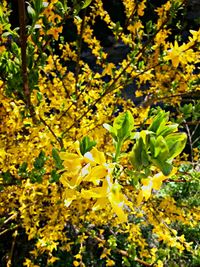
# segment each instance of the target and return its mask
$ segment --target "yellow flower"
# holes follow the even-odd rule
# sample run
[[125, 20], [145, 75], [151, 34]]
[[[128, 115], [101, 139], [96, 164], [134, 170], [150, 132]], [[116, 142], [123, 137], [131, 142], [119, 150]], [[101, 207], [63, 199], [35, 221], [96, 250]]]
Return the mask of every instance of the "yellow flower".
[[75, 146], [77, 153], [60, 152], [60, 158], [65, 161], [63, 161], [63, 164], [66, 169], [66, 170], [62, 175], [60, 179], [64, 186], [74, 189], [76, 187], [81, 184], [82, 181], [92, 182], [96, 185], [99, 184], [100, 180], [101, 179], [106, 176], [108, 172], [107, 167], [111, 165], [106, 165], [106, 160], [103, 152], [98, 151], [95, 147], [89, 152], [88, 152], [84, 154], [86, 155], [82, 156], [79, 149], [79, 142], [75, 142]]
[[0, 164], [2, 161], [2, 164], [4, 160], [5, 160], [7, 152], [6, 154], [6, 152], [4, 148], [0, 148]]
[[170, 175], [166, 176], [161, 172], [160, 172], [156, 174], [152, 177], [146, 178], [147, 179], [142, 179], [141, 182], [143, 185], [138, 195], [137, 200], [137, 201], [139, 205], [142, 201], [144, 197], [145, 200], [148, 200], [150, 198], [152, 189], [159, 190], [161, 188], [162, 184], [162, 182], [170, 176], [174, 175], [176, 173], [177, 169], [178, 168], [173, 168], [172, 173], [171, 171]]
[[51, 264], [60, 259], [58, 258], [53, 256], [49, 259], [48, 260], [48, 264]]
[[76, 261], [73, 261], [73, 266], [77, 267], [78, 266], [80, 265], [80, 262]]
[[30, 259], [26, 258], [24, 263], [23, 264], [24, 266], [31, 267], [39, 267], [39, 265], [35, 265]]
[[89, 162], [99, 164], [105, 164], [106, 162], [105, 156], [104, 153], [99, 151], [94, 147], [91, 151], [86, 153], [84, 156], [87, 160], [88, 159]]
[[6, 52], [6, 49], [4, 45], [2, 46], [0, 46], [0, 54], [4, 52], [5, 50]]
[[107, 259], [106, 262], [106, 266], [115, 266], [115, 262], [113, 260], [109, 259]]
[[84, 188], [81, 192], [82, 197], [88, 199], [92, 198], [96, 198], [98, 199], [94, 205], [92, 210], [97, 210], [105, 208], [106, 205], [110, 203], [113, 210], [116, 214], [121, 222], [126, 222], [127, 220], [127, 216], [123, 210], [124, 204], [126, 203], [127, 205], [127, 200], [123, 194], [121, 192], [121, 187], [117, 182], [113, 183], [113, 180], [111, 174], [107, 175], [101, 187], [97, 187], [89, 190], [84, 190]]
[[146, 0], [144, 0], [138, 5], [138, 9], [137, 12], [139, 16], [143, 16], [144, 14], [144, 10], [146, 6], [145, 4]]
[[52, 35], [56, 41], [57, 39], [58, 41], [59, 35], [59, 33], [62, 33], [63, 27], [61, 26], [59, 27], [54, 27], [50, 28], [47, 32], [48, 35]]
[[172, 64], [175, 68], [178, 67], [179, 63], [186, 64], [188, 63], [186, 62], [192, 62], [196, 60], [196, 55], [192, 48], [191, 47], [193, 44], [193, 42], [190, 42], [186, 44], [179, 46], [177, 41], [175, 41], [174, 46], [171, 43], [170, 45], [171, 49], [167, 52], [169, 53], [163, 58], [166, 60], [171, 60], [172, 62]]
[[163, 262], [160, 260], [158, 260], [155, 266], [158, 267], [163, 267]]
[[137, 98], [138, 97], [143, 96], [143, 94], [141, 90], [136, 90], [135, 94]]

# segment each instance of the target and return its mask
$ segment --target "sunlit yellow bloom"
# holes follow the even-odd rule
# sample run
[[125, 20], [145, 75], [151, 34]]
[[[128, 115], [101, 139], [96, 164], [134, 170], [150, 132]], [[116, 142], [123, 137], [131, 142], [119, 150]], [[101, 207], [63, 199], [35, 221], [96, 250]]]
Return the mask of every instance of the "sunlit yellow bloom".
[[107, 259], [106, 262], [106, 266], [115, 266], [115, 261], [111, 260], [112, 259]]
[[104, 164], [106, 163], [106, 159], [105, 158], [104, 153], [99, 151], [94, 147], [91, 151], [86, 153], [84, 156], [87, 160], [88, 159], [89, 162], [99, 164]]
[[84, 188], [81, 192], [82, 197], [85, 198], [96, 198], [98, 199], [94, 205], [92, 210], [97, 210], [102, 209], [108, 204], [110, 203], [113, 210], [117, 215], [121, 223], [122, 222], [126, 222], [127, 220], [127, 216], [123, 210], [124, 204], [127, 203], [127, 199], [125, 197], [121, 192], [121, 187], [116, 181], [114, 184], [111, 175], [107, 175], [106, 179], [103, 181], [103, 185], [101, 187], [97, 187], [89, 190], [84, 190]]
[[47, 33], [48, 35], [52, 35], [56, 41], [57, 39], [58, 41], [59, 35], [59, 33], [62, 33], [63, 27], [61, 26], [59, 27], [54, 27], [53, 29], [53, 27], [48, 30]]
[[73, 261], [73, 266], [78, 267], [76, 266], [80, 266], [80, 262], [76, 261]]
[[137, 12], [139, 16], [143, 16], [144, 14], [144, 10], [146, 6], [145, 4], [146, 0], [144, 0], [140, 3], [139, 3]]
[[145, 200], [148, 200], [150, 198], [152, 189], [159, 190], [161, 188], [162, 184], [162, 182], [168, 178], [168, 177], [173, 175], [177, 172], [177, 168], [173, 168], [173, 169], [169, 176], [164, 176], [162, 172], [160, 172], [156, 174], [152, 177], [146, 178], [147, 179], [142, 179], [141, 181], [143, 185], [141, 188], [140, 192], [139, 192], [137, 200], [137, 201], [139, 205], [142, 201], [144, 197]]

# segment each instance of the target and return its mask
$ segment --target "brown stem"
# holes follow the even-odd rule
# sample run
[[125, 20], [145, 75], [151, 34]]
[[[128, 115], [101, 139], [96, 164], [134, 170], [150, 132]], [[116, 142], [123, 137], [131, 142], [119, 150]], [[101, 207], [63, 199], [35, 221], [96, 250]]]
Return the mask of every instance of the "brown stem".
[[17, 217], [17, 213], [12, 214], [9, 218], [8, 218], [4, 221], [2, 226], [6, 224], [10, 221], [16, 218]]
[[162, 182], [164, 183], [168, 183], [172, 182], [177, 183], [181, 183], [190, 182], [190, 181], [183, 179], [175, 180], [171, 179], [167, 179]]
[[190, 130], [186, 121], [184, 119], [185, 125], [185, 127], [187, 132], [189, 144], [191, 152], [190, 155], [192, 164], [194, 162], [193, 153], [193, 146], [192, 139], [191, 135]]
[[199, 123], [194, 124], [196, 125], [194, 129], [191, 134], [191, 137], [193, 137], [197, 130], [200, 125], [200, 121], [195, 121]]
[[31, 103], [31, 94], [28, 82], [27, 63], [26, 50], [27, 44], [26, 25], [26, 18], [25, 5], [25, 1], [23, 0], [18, 0], [19, 21], [20, 29], [20, 41], [21, 51], [22, 69], [21, 67], [22, 72], [23, 86], [24, 93], [26, 105], [29, 111], [34, 123], [37, 121], [35, 117], [35, 112], [32, 104]]
[[49, 130], [59, 144], [62, 150], [62, 148], [64, 148], [63, 140], [60, 138], [56, 136], [56, 135], [51, 128], [41, 116], [39, 116], [40, 120]]
[[84, 31], [85, 21], [86, 13], [86, 9], [84, 9], [83, 17], [82, 20], [81, 25], [80, 34], [77, 41], [78, 50], [77, 53], [77, 58], [75, 72], [75, 92], [76, 100], [75, 104], [76, 108], [75, 117], [75, 125], [77, 129], [78, 127], [78, 122], [76, 118], [76, 114], [78, 109], [78, 102], [77, 97], [78, 99], [78, 93], [79, 85], [78, 85], [80, 69], [80, 61], [82, 46], [82, 39]]
[[5, 234], [10, 231], [12, 231], [18, 228], [18, 225], [15, 226], [15, 227], [3, 230], [4, 231], [0, 232], [0, 236], [1, 236]]
[[[59, 81], [61, 81], [66, 94], [66, 97], [69, 98], [70, 96], [70, 95], [66, 86], [65, 85], [63, 77], [59, 79], [61, 80]], [[53, 56], [53, 52], [52, 55], [52, 57], [57, 74], [58, 72], [59, 74], [59, 72], [56, 60]]]
[[15, 245], [16, 241], [16, 239], [18, 232], [16, 229], [15, 232], [13, 234], [13, 241], [12, 242], [10, 254], [8, 260], [6, 267], [11, 267], [12, 265], [12, 261], [14, 250]]
[[81, 25], [80, 34], [78, 38], [77, 45], [78, 46], [77, 57], [75, 72], [76, 88], [75, 87], [76, 98], [78, 94], [78, 76], [80, 72], [80, 61], [82, 46], [82, 39], [84, 31], [85, 21], [86, 13], [86, 9], [84, 9], [83, 17], [82, 20]]
[[[137, 0], [134, 8], [132, 12], [125, 22], [125, 24], [123, 28], [127, 28], [133, 17], [134, 16], [138, 6], [138, 2]], [[119, 40], [121, 38], [122, 34], [122, 32], [120, 32], [118, 38]]]

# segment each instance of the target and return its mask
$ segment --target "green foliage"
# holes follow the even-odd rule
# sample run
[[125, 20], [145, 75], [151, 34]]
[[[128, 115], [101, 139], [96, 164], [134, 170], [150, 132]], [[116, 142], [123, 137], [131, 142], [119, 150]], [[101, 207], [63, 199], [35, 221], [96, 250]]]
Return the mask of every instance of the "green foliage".
[[169, 117], [169, 113], [163, 111], [159, 111], [159, 112], [154, 118], [152, 122], [146, 131], [142, 131], [135, 134], [136, 143], [135, 144], [130, 155], [130, 160], [133, 166], [136, 170], [140, 170], [148, 168], [149, 169], [152, 163], [162, 171], [164, 175], [169, 175], [172, 170], [172, 161], [175, 157], [181, 153], [184, 148], [186, 143], [187, 137], [185, 133], [173, 133], [177, 131], [177, 124], [168, 124]]
[[83, 137], [83, 138], [80, 143], [80, 151], [82, 155], [83, 155], [91, 150], [96, 144], [96, 142], [92, 140], [89, 140], [91, 139], [87, 136]]
[[63, 169], [63, 167], [62, 162], [64, 161], [62, 161], [56, 148], [53, 148], [52, 151], [52, 155], [55, 165], [58, 170]]
[[132, 115], [130, 111], [125, 112], [127, 113], [123, 113], [121, 114], [116, 118], [115, 119], [112, 126], [108, 124], [103, 124], [104, 128], [106, 128], [110, 133], [113, 138], [113, 140], [116, 150], [115, 156], [114, 160], [117, 161], [118, 158], [124, 141], [131, 138], [132, 132], [134, 128], [134, 120]]
[[35, 160], [33, 164], [35, 168], [35, 169], [39, 170], [44, 167], [44, 166], [46, 159], [45, 152], [43, 151], [41, 151], [39, 155]]
[[110, 125], [105, 123], [103, 126], [109, 131], [113, 138], [116, 143], [118, 142], [122, 142], [129, 138], [130, 138], [132, 131], [134, 128], [134, 120], [132, 115], [129, 110], [125, 113], [121, 113], [114, 121], [113, 126]]

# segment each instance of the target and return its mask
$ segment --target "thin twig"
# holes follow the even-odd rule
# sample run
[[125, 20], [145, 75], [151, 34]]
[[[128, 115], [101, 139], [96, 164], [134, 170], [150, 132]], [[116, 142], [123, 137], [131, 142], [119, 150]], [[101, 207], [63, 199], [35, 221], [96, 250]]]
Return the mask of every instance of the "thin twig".
[[12, 228], [6, 229], [4, 231], [0, 232], [0, 236], [4, 235], [5, 234], [10, 231], [12, 231], [18, 228], [18, 225], [16, 225], [16, 226]]
[[[197, 121], [193, 121], [187, 122], [187, 124], [188, 125], [195, 125], [199, 126], [200, 125], [200, 121], [198, 119]], [[184, 124], [185, 126], [186, 123], [184, 122], [183, 122], [179, 124]], [[191, 134], [191, 136], [192, 136], [192, 135]]]
[[16, 229], [15, 232], [13, 234], [13, 241], [12, 242], [10, 254], [8, 260], [6, 267], [11, 267], [12, 265], [12, 261], [14, 250], [15, 245], [16, 243], [16, 239], [18, 232]]
[[194, 144], [200, 140], [200, 136], [199, 136], [192, 142], [192, 146], [194, 146]]
[[190, 155], [192, 164], [194, 162], [193, 153], [193, 145], [191, 135], [190, 130], [186, 121], [184, 120], [185, 124], [185, 127], [187, 132], [189, 143], [190, 148], [191, 152]]
[[6, 224], [10, 221], [16, 218], [17, 217], [17, 213], [15, 213], [13, 214], [3, 222], [3, 225], [1, 227]]
[[41, 122], [47, 127], [54, 137], [59, 144], [61, 149], [64, 148], [63, 140], [60, 138], [56, 136], [56, 135], [51, 128], [41, 116], [39, 116]]
[[200, 120], [198, 124], [197, 123], [194, 129], [191, 134], [191, 137], [193, 137], [193, 136], [200, 125]]
[[[64, 89], [67, 97], [69, 98], [70, 95], [68, 90], [67, 89], [66, 85], [65, 87], [63, 76], [61, 79], [59, 76], [59, 78], [62, 83]], [[56, 69], [56, 72], [59, 73], [59, 72], [56, 60], [54, 58], [52, 54], [52, 60], [53, 58], [54, 65]]]
[[191, 182], [189, 180], [181, 179], [175, 180], [171, 179], [167, 179], [162, 182], [164, 183], [171, 183], [172, 182], [176, 183], [180, 183]]
[[[137, 0], [134, 8], [132, 12], [125, 22], [125, 24], [123, 28], [127, 28], [133, 17], [134, 16], [138, 6], [138, 2]], [[120, 32], [118, 38], [119, 40], [121, 38], [122, 34], [122, 32]]]
[[84, 9], [83, 17], [82, 19], [80, 33], [77, 43], [78, 49], [77, 54], [77, 58], [75, 72], [75, 78], [76, 82], [75, 93], [77, 97], [78, 94], [78, 78], [80, 71], [80, 61], [82, 46], [82, 40], [84, 31], [85, 21], [86, 13], [86, 9]]

